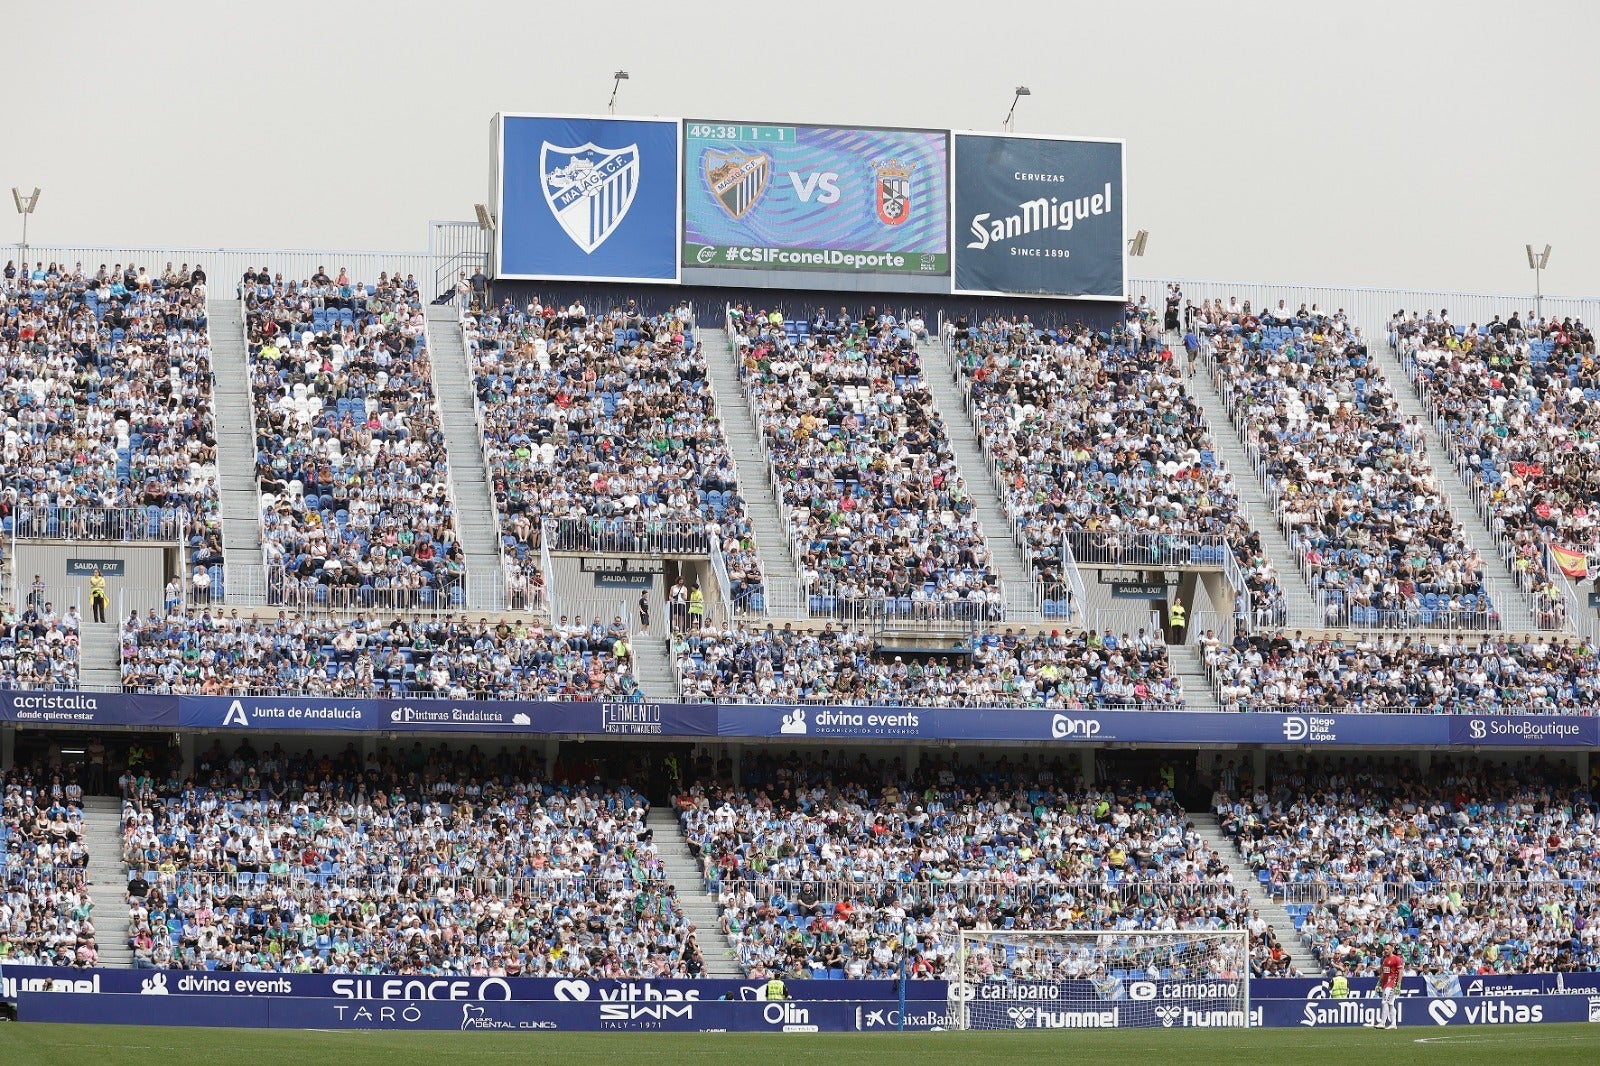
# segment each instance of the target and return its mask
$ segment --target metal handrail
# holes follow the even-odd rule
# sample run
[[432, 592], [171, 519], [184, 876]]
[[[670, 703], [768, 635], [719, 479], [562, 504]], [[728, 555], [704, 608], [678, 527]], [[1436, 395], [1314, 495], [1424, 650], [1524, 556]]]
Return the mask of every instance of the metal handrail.
[[[1330, 606], [1334, 605], [1333, 594], [1325, 586], [1322, 571], [1310, 563], [1307, 548], [1298, 530], [1285, 524], [1288, 506], [1284, 499], [1281, 484], [1264, 470], [1264, 448], [1255, 425], [1248, 415], [1248, 409], [1257, 401], [1247, 390], [1223, 388], [1222, 392], [1230, 416], [1248, 453], [1252, 466], [1264, 484], [1270, 508], [1281, 527], [1294, 555], [1294, 561], [1317, 603], [1321, 617], [1328, 620]], [[1359, 619], [1343, 610], [1331, 624], [1349, 628], [1404, 629], [1422, 626], [1420, 609], [1414, 616], [1404, 610], [1380, 611], [1375, 620], [1364, 612]], [[1471, 549], [1470, 534], [1459, 518], [1446, 504], [1464, 544]], [[1220, 367], [1221, 360], [1214, 360], [1214, 373], [1227, 385], [1234, 379]], [[1464, 628], [1482, 628], [1483, 623], [1475, 618], [1463, 622]], [[1448, 619], [1440, 628], [1449, 628], [1454, 624]], [[1487, 619], [1496, 625], [1497, 613]], [[1488, 590], [1492, 579], [1485, 579], [1484, 586]], [[1503, 602], [1491, 596], [1491, 602]]]
[[1247, 579], [1230, 545], [1224, 537], [1223, 550], [1223, 572], [1235, 596], [1234, 616], [1236, 621], [1240, 618], [1244, 619], [1243, 627], [1246, 632], [1253, 632], [1254, 613], [1251, 608], [1252, 598]]
[[[258, 533], [263, 525], [260, 477], [255, 468], [255, 442], [259, 440], [252, 386], [253, 366], [250, 350], [249, 309], [244, 298], [236, 301], [238, 308], [238, 320], [243, 344], [245, 407], [249, 424], [249, 439], [252, 443], [249, 474]], [[224, 602], [240, 602], [227, 600], [231, 589], [239, 588], [244, 584], [240, 568], [232, 564], [231, 557], [224, 551], [222, 598]], [[268, 562], [268, 548], [264, 536], [259, 547], [263, 580]], [[266, 592], [264, 586], [259, 592], [260, 602], [265, 602]], [[214, 380], [213, 397], [217, 392], [217, 385]], [[213, 376], [215, 379], [215, 359], [213, 358]]]
[[[453, 544], [462, 546], [463, 555], [466, 549], [462, 543], [462, 512], [457, 495], [455, 473], [449, 462], [448, 447], [445, 451], [445, 490], [450, 509], [450, 529], [451, 539], [445, 542], [445, 552]], [[426, 381], [434, 413], [442, 428], [444, 421], [443, 409], [438, 389], [434, 383], [433, 360], [436, 349], [434, 345], [426, 313], [423, 314], [423, 329], [424, 357], [428, 362]], [[473, 586], [470, 580], [469, 569], [463, 561], [460, 574], [463, 606], [469, 608], [497, 609], [499, 604], [474, 604], [471, 595]], [[466, 344], [463, 337], [463, 351]]]
[[[469, 574], [465, 566], [455, 572], [446, 572], [438, 585], [394, 587], [318, 585], [309, 590], [289, 575], [287, 564], [275, 563], [267, 567], [267, 605], [310, 612], [364, 612], [370, 610], [406, 612], [418, 611], [461, 612], [466, 610], [465, 595]], [[462, 603], [456, 606], [450, 602], [455, 589], [461, 589]]]
[[731, 594], [731, 581], [720, 543], [714, 538], [708, 538], [710, 566], [718, 584], [718, 597], [724, 625], [730, 623], [734, 616]]
[[1276, 900], [1284, 903], [1317, 905], [1348, 896], [1377, 892], [1386, 903], [1396, 904], [1438, 891], [1456, 891], [1468, 899], [1502, 899], [1532, 890], [1547, 893], [1554, 885], [1582, 892], [1594, 883], [1582, 878], [1532, 878], [1527, 881], [1454, 879], [1432, 882], [1393, 882], [1378, 880], [1363, 880], [1353, 877], [1332, 877], [1319, 873], [1316, 880], [1279, 881], [1270, 879], [1261, 886]]
[[20, 500], [13, 522], [12, 539], [64, 539], [78, 541], [141, 542], [183, 543], [187, 525], [181, 509], [149, 506], [109, 507], [79, 505], [35, 507], [25, 499]]
[[1179, 531], [1161, 532], [1135, 532], [1116, 530], [1069, 530], [1064, 535], [1079, 564], [1116, 568], [1159, 570], [1226, 567], [1227, 538], [1221, 534], [1204, 534]]
[[[797, 562], [804, 556], [805, 529], [794, 509], [788, 506], [783, 494], [783, 480], [775, 462], [769, 458], [768, 466], [775, 498], [790, 544], [792, 556]], [[766, 440], [771, 440], [770, 427], [756, 395], [757, 386], [746, 372], [738, 341], [743, 335], [734, 328], [730, 310], [725, 321], [728, 334], [733, 346], [733, 357], [738, 365], [740, 378], [745, 387], [746, 399], [759, 435]], [[990, 566], [991, 586], [1000, 597], [1000, 611], [1003, 618], [1008, 602], [1005, 584], [997, 568]], [[829, 596], [829, 591], [808, 585], [800, 590], [805, 599], [809, 614], [816, 615], [814, 596]], [[987, 536], [981, 524], [977, 522], [979, 538], [987, 550]], [[933, 617], [927, 612], [922, 612], [922, 617], [929, 620]]]
[[[468, 386], [471, 391], [476, 440], [485, 472], [486, 484], [495, 522], [497, 551], [499, 555], [501, 572], [507, 583], [507, 606], [511, 607], [510, 577], [514, 567], [521, 573], [525, 568], [512, 559], [505, 543], [507, 525], [506, 518], [494, 489], [495, 469], [487, 443], [485, 405], [478, 395], [477, 379], [480, 368], [477, 352], [468, 347], [463, 326], [463, 355], [466, 365]], [[545, 576], [546, 596], [530, 595], [524, 609], [532, 613], [549, 613], [548, 591], [551, 573], [548, 552], [541, 543], [542, 572]], [[466, 313], [465, 309], [457, 306], [458, 324], [464, 320]]]
[[579, 553], [709, 556], [711, 539], [705, 522], [670, 519], [607, 517], [564, 517], [546, 516], [541, 523], [541, 540], [549, 545], [551, 551]]
[[[517, 876], [496, 869], [463, 874], [429, 874], [411, 871], [391, 872], [381, 869], [374, 873], [363, 863], [330, 862], [329, 869], [295, 864], [285, 872], [264, 871], [253, 873], [183, 869], [172, 875], [148, 870], [149, 884], [165, 892], [193, 887], [198, 895], [236, 894], [244, 898], [257, 898], [280, 889], [307, 890], [333, 884], [343, 891], [385, 896], [413, 893], [434, 894], [442, 890], [488, 890], [498, 897], [516, 895], [543, 899], [584, 898], [600, 886], [612, 891], [620, 884], [628, 889], [646, 891], [669, 883], [664, 867], [639, 865], [617, 866], [614, 874], [574, 872], [557, 868], [545, 876]], [[142, 868], [143, 862], [136, 854], [123, 856], [131, 867]]]
[[814, 879], [791, 877], [757, 879], [717, 877], [715, 866], [708, 864], [706, 880], [709, 891], [727, 897], [748, 894], [764, 903], [781, 896], [789, 905], [797, 904], [802, 895], [810, 895], [819, 906], [847, 901], [940, 902], [983, 903], [1008, 900], [1043, 899], [1066, 901], [1083, 897], [1113, 898], [1129, 904], [1153, 897], [1172, 902], [1187, 902], [1205, 898], [1232, 899], [1244, 896], [1243, 886], [1225, 881], [1199, 881], [1083, 879], [1064, 880], [1052, 874], [1032, 875], [1024, 873], [1013, 880], [984, 877], [946, 881], [869, 879], [858, 880]]
[[[1403, 344], [1395, 350], [1396, 357], [1445, 446], [1447, 456], [1455, 465], [1458, 475], [1467, 484], [1475, 509], [1496, 539], [1496, 549], [1525, 599], [1537, 627], [1543, 629], [1565, 629], [1569, 620], [1580, 616], [1570, 610], [1550, 616], [1540, 609], [1537, 591], [1532, 586], [1532, 575], [1514, 565], [1519, 554], [1515, 540], [1506, 533], [1494, 534], [1498, 506], [1491, 500], [1486, 484], [1468, 477], [1470, 463], [1458, 437], [1424, 377], [1413, 346]], [[1540, 555], [1545, 577], [1555, 583], [1555, 575], [1561, 573], [1549, 557], [1547, 544], [1541, 547]]]

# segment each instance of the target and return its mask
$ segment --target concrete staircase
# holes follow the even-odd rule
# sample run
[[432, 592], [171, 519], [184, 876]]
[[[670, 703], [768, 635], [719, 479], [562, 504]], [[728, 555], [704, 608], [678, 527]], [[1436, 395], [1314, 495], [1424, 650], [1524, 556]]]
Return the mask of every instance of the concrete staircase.
[[217, 426], [217, 462], [226, 581], [224, 590], [227, 603], [266, 604], [266, 577], [262, 549], [259, 489], [255, 475], [255, 451], [248, 354], [241, 300], [212, 297], [207, 300], [208, 331], [212, 350], [215, 413]]
[[1214, 449], [1218, 463], [1234, 476], [1244, 514], [1258, 534], [1264, 553], [1278, 573], [1279, 584], [1284, 592], [1287, 630], [1321, 628], [1321, 617], [1311, 590], [1297, 564], [1297, 556], [1278, 522], [1261, 477], [1254, 469], [1238, 431], [1231, 423], [1223, 394], [1207, 373], [1201, 372], [1186, 382], [1187, 389], [1203, 411], [1214, 442]]
[[80, 628], [79, 666], [81, 687], [93, 691], [117, 691], [121, 689], [119, 621], [115, 616], [115, 605], [108, 610], [108, 621], [104, 624], [92, 622], [92, 616], [85, 617]]
[[1504, 629], [1513, 632], [1535, 631], [1537, 626], [1528, 598], [1516, 585], [1513, 573], [1499, 554], [1496, 538], [1475, 505], [1470, 492], [1454, 469], [1442, 436], [1405, 372], [1396, 354], [1381, 336], [1369, 342], [1369, 353], [1390, 385], [1401, 412], [1407, 418], [1416, 417], [1420, 424], [1429, 426], [1429, 455], [1443, 495], [1455, 519], [1462, 527], [1470, 544], [1478, 549], [1485, 562], [1485, 574], [1504, 588], [1504, 594], [1494, 597]]
[[1197, 645], [1170, 645], [1167, 650], [1173, 673], [1182, 685], [1186, 709], [1193, 711], [1220, 711], [1220, 705], [1206, 675], [1200, 649]]
[[[637, 636], [632, 645], [634, 675], [642, 692], [650, 701], [671, 702], [677, 699], [676, 683], [672, 666], [668, 640], [658, 635], [641, 635]], [[657, 623], [658, 633], [662, 627]]]
[[426, 309], [426, 330], [434, 387], [457, 510], [456, 519], [468, 573], [467, 608], [474, 610], [500, 610], [506, 606], [506, 582], [500, 551], [498, 516], [488, 482], [481, 435], [476, 421], [472, 370], [455, 306], [430, 304]]
[[125, 899], [127, 878], [126, 869], [121, 857], [122, 835], [120, 823], [121, 801], [115, 797], [86, 796], [84, 802], [85, 844], [89, 851], [88, 886], [93, 906], [92, 916], [101, 967], [131, 968], [133, 955], [129, 943], [128, 909]]
[[669, 806], [653, 806], [647, 817], [647, 823], [660, 853], [667, 877], [675, 887], [680, 906], [695, 929], [696, 939], [705, 963], [705, 977], [737, 979], [745, 976], [733, 956], [732, 945], [720, 930], [718, 905], [706, 890], [701, 868], [688, 849], [678, 820]]
[[739, 378], [738, 365], [731, 340], [724, 329], [699, 329], [695, 332], [706, 359], [708, 379], [736, 467], [740, 493], [744, 499], [758, 553], [764, 568], [767, 614], [774, 618], [804, 619], [808, 613], [801, 597], [799, 572], [776, 495], [772, 486], [768, 454]]
[[1290, 955], [1294, 966], [1301, 975], [1314, 976], [1322, 974], [1321, 966], [1296, 933], [1292, 919], [1282, 905], [1262, 890], [1255, 876], [1232, 841], [1223, 831], [1214, 813], [1191, 810], [1188, 815], [1198, 834], [1218, 854], [1223, 857], [1233, 871], [1236, 884], [1248, 899], [1252, 910], [1257, 911], [1275, 932], [1279, 942]]
[[980, 443], [964, 389], [956, 371], [942, 348], [933, 343], [919, 345], [921, 365], [933, 400], [939, 412], [962, 478], [973, 499], [974, 513], [983, 530], [997, 570], [1006, 590], [1007, 622], [1026, 624], [1042, 622], [1042, 617], [1032, 595], [1032, 572], [1013, 535], [1014, 524], [1005, 513], [999, 486]]

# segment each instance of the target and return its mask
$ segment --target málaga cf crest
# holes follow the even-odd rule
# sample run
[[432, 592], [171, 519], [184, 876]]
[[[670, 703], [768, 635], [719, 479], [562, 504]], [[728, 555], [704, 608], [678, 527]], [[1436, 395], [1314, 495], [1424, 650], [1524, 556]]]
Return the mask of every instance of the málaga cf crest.
[[703, 172], [713, 194], [718, 202], [732, 219], [740, 219], [757, 203], [767, 185], [771, 170], [771, 161], [766, 154], [713, 149], [705, 152], [702, 161]]
[[594, 252], [615, 230], [626, 215], [634, 200], [640, 173], [638, 146], [634, 144], [615, 150], [602, 148], [592, 143], [575, 148], [564, 148], [544, 141], [540, 156], [541, 183], [545, 199], [562, 228], [586, 254]]

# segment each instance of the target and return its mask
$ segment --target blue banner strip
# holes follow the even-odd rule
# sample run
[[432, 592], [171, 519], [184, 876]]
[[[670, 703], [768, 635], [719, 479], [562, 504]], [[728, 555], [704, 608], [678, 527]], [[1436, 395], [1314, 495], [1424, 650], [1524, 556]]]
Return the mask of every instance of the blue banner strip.
[[299, 697], [158, 696], [78, 692], [7, 691], [0, 692], [0, 721], [41, 727], [80, 726], [301, 731], [557, 734], [847, 740], [936, 741], [940, 740], [1228, 745], [1241, 744], [1347, 745], [1374, 747], [1600, 748], [1600, 718], [1574, 715], [1465, 715], [1236, 713], [682, 704], [671, 703], [396, 700]]
[[[188, 970], [84, 969], [8, 964], [0, 972], [0, 998], [15, 1000], [20, 992], [51, 990], [153, 996], [261, 996], [285, 998], [328, 998], [369, 1001], [467, 1001], [471, 1000], [668, 1002], [761, 999], [764, 984], [760, 981], [661, 979], [627, 980], [319, 974]], [[896, 981], [794, 980], [787, 983], [790, 996], [796, 1001], [882, 999], [898, 998]], [[907, 981], [907, 1000], [944, 1002], [948, 990], [944, 981]]]
[[[190, 997], [24, 991], [19, 999], [19, 1020], [29, 1022], [303, 1029], [468, 1030], [512, 1031], [829, 1032], [943, 1028], [947, 1022], [944, 1003], [908, 1003], [902, 1016], [897, 1000], [814, 1001], [640, 1001], [398, 1000], [388, 1001], [282, 997], [218, 996]], [[1572, 1022], [1600, 1023], [1600, 996], [1571, 994], [1505, 998], [1489, 996], [1401, 1000], [1397, 1005], [1398, 1025], [1424, 1028]], [[1159, 1009], [1140, 1009], [1124, 1003], [1029, 1004], [1006, 1013], [1013, 1028], [1210, 1028], [1243, 1025], [1245, 1012], [1168, 1001]], [[1374, 998], [1253, 1000], [1249, 1025], [1270, 1028], [1362, 1027], [1377, 1023], [1383, 1005]]]
[[[504, 1031], [829, 1032], [900, 1028], [898, 1001], [730, 1002], [723, 1001], [573, 1002], [535, 1001], [344, 1001], [333, 999], [213, 996], [207, 997], [159, 997], [119, 994], [24, 992], [19, 1002], [19, 1021], [38, 1022], [296, 1029], [469, 1030]], [[945, 1023], [944, 1004], [924, 1004], [906, 1009], [905, 1027], [926, 1030]]]
[[[661, 979], [626, 980], [271, 973], [190, 970], [84, 969], [8, 964], [0, 972], [0, 998], [15, 1000], [19, 992], [50, 990], [154, 996], [256, 996], [382, 1001], [458, 1001], [495, 1000], [585, 1002], [759, 1000], [763, 993], [761, 980]], [[1403, 998], [1520, 997], [1547, 994], [1600, 996], [1600, 972], [1494, 975], [1445, 975], [1405, 978], [1402, 987]], [[900, 994], [893, 980], [795, 980], [787, 983], [791, 999], [802, 1002], [895, 999]], [[1261, 978], [1251, 982], [1250, 995], [1257, 1000], [1312, 1000], [1329, 998], [1330, 986], [1327, 978]], [[1194, 999], [1196, 991], [1190, 983], [1130, 980], [1111, 999], [1137, 1002]], [[907, 1001], [945, 1003], [949, 988], [943, 980], [913, 980], [906, 983]], [[1377, 996], [1375, 978], [1357, 977], [1350, 980], [1352, 999]], [[1101, 992], [1086, 981], [1078, 991], [1084, 1000]], [[1004, 986], [984, 984], [979, 998], [990, 998]]]

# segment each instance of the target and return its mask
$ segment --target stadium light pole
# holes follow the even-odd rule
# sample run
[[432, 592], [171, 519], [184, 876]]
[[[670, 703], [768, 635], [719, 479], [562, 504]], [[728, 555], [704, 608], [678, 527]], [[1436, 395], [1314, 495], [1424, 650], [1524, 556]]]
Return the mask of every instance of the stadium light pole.
[[488, 274], [493, 274], [494, 256], [496, 252], [496, 218], [485, 203], [475, 203], [474, 208], [480, 231], [484, 236], [485, 245], [481, 262], [481, 269]]
[[1003, 125], [1004, 132], [1012, 132], [1014, 125], [1014, 117], [1018, 101], [1023, 97], [1031, 95], [1031, 90], [1026, 86], [1017, 86], [1014, 91], [1014, 96]]
[[1547, 243], [1541, 252], [1536, 253], [1533, 246], [1529, 244], [1525, 245], [1529, 267], [1534, 270], [1536, 277], [1536, 315], [1542, 322], [1542, 270], [1547, 268], [1551, 252], [1551, 245]]
[[614, 114], [617, 96], [622, 81], [629, 80], [630, 76], [629, 72], [625, 70], [619, 70], [614, 73], [614, 80], [612, 93], [608, 105], [608, 114]]
[[[27, 237], [27, 229], [29, 217], [35, 211], [42, 191], [38, 186], [34, 188], [31, 195], [25, 197], [19, 187], [13, 187], [12, 192], [17, 211], [22, 217], [22, 237], [19, 249], [19, 258], [26, 260], [28, 246]], [[27, 267], [24, 261], [23, 268]]]

